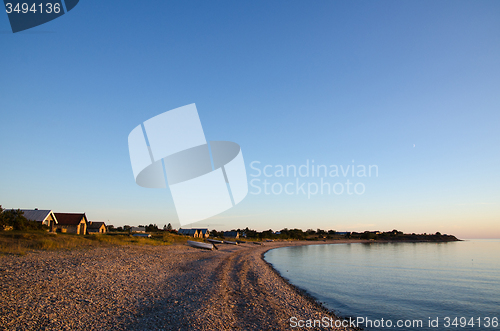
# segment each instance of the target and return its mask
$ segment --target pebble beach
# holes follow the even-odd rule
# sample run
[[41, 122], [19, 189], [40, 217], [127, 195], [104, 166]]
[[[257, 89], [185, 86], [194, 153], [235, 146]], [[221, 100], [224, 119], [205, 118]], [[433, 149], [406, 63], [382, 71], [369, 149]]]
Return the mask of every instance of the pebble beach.
[[[263, 246], [245, 243], [240, 245], [218, 245], [218, 250], [202, 250], [183, 245], [157, 246], [138, 245], [105, 247], [67, 251], [34, 251], [22, 256], [0, 255], [0, 330], [291, 330], [290, 318], [306, 319], [337, 318], [310, 297], [284, 280], [262, 257], [267, 250], [285, 246], [311, 244], [311, 242], [296, 242], [268, 242]], [[328, 330], [346, 330], [332, 328]]]

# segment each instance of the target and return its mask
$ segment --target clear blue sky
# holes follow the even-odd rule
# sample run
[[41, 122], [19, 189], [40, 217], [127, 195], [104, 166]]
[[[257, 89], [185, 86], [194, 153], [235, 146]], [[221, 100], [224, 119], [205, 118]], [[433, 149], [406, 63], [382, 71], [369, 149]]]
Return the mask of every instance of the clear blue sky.
[[[74, 10], [56, 20], [24, 32], [12, 34], [6, 14], [0, 14], [0, 141], [2, 148], [0, 163], [0, 204], [8, 208], [37, 208], [66, 212], [86, 212], [90, 220], [103, 220], [115, 225], [153, 223], [179, 225], [169, 190], [145, 189], [135, 185], [128, 153], [127, 136], [136, 125], [162, 112], [195, 102], [208, 140], [231, 140], [241, 145], [249, 176], [254, 173], [249, 163], [297, 165], [314, 160], [317, 165], [378, 165], [379, 177], [350, 179], [367, 187], [363, 195], [279, 195], [251, 194], [233, 209], [196, 225], [219, 229], [245, 227], [276, 230], [287, 227], [335, 229], [341, 231], [392, 230], [453, 233], [463, 237], [500, 237], [500, 1], [151, 1], [147, 2], [82, 0]], [[297, 178], [269, 178], [283, 185]], [[345, 178], [330, 178], [330, 182], [345, 182]]]

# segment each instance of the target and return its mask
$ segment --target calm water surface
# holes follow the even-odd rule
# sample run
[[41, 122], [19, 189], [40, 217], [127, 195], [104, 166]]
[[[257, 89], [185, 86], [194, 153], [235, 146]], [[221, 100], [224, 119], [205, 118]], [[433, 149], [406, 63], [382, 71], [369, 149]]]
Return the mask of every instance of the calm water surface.
[[[293, 284], [305, 290], [329, 308], [341, 316], [366, 317], [372, 320], [384, 318], [392, 321], [417, 319], [423, 321], [423, 328], [397, 328], [401, 330], [500, 330], [500, 326], [485, 328], [488, 318], [500, 318], [500, 240], [472, 240], [468, 241], [444, 243], [381, 243], [318, 245], [289, 247], [274, 249], [267, 252], [264, 257], [286, 278]], [[428, 328], [429, 316], [433, 319], [439, 317], [439, 328]], [[461, 327], [459, 318], [456, 326], [451, 325], [455, 317], [465, 317], [468, 325]], [[445, 317], [450, 317], [450, 327], [445, 327]], [[368, 327], [367, 330], [378, 330], [383, 328]], [[474, 318], [474, 326], [470, 325], [470, 318]], [[482, 326], [478, 326], [478, 318], [481, 318]]]

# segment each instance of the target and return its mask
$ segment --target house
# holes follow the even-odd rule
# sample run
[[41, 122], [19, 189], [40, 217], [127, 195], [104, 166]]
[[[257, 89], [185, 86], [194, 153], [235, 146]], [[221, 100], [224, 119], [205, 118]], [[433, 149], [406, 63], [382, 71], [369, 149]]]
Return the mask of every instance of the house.
[[349, 235], [352, 233], [350, 232], [337, 232], [334, 234], [341, 235]]
[[86, 217], [85, 213], [53, 213], [57, 220], [56, 229], [57, 232], [66, 233], [70, 233], [79, 234], [83, 235], [87, 233], [87, 225], [88, 221]]
[[207, 229], [209, 228], [205, 228], [201, 229], [197, 229], [198, 231], [198, 237], [201, 238], [208, 238], [210, 234], [209, 230]]
[[32, 221], [36, 221], [40, 222], [44, 225], [47, 225], [50, 229], [50, 231], [55, 231], [55, 225], [58, 223], [56, 218], [52, 210], [40, 210], [36, 209], [32, 210], [24, 209], [20, 211], [22, 211], [25, 218]]
[[182, 228], [178, 230], [178, 234], [185, 235], [196, 238], [208, 238], [210, 234], [210, 233], [208, 228], [196, 229], [182, 229]]
[[178, 234], [184, 235], [196, 238], [200, 237], [197, 229], [184, 229], [180, 228], [178, 231]]
[[130, 232], [135, 233], [144, 233], [146, 232], [146, 228], [144, 227], [131, 227], [130, 230]]
[[89, 221], [87, 228], [88, 235], [89, 234], [102, 234], [107, 232], [107, 230], [106, 226], [104, 222], [97, 222]]
[[239, 238], [239, 232], [237, 231], [226, 231], [228, 232], [224, 232], [223, 236], [226, 238]]

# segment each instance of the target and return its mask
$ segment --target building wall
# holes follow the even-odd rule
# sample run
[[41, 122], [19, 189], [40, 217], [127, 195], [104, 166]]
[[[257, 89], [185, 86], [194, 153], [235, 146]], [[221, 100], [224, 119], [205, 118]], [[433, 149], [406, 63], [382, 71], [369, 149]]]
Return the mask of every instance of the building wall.
[[49, 215], [43, 223], [44, 224], [50, 227], [50, 231], [54, 231], [55, 229], [55, 225], [56, 225], [53, 217], [51, 212]]
[[79, 230], [78, 234], [82, 234], [83, 235], [87, 233], [87, 226], [86, 222], [82, 219], [82, 221], [81, 221], [79, 226]]
[[86, 222], [82, 219], [79, 225], [56, 225], [57, 230], [63, 233], [68, 233], [79, 234], [83, 235], [86, 234], [87, 227], [86, 226]]
[[65, 233], [70, 233], [77, 234], [78, 232], [78, 226], [74, 225], [57, 225], [56, 227], [58, 232]]

